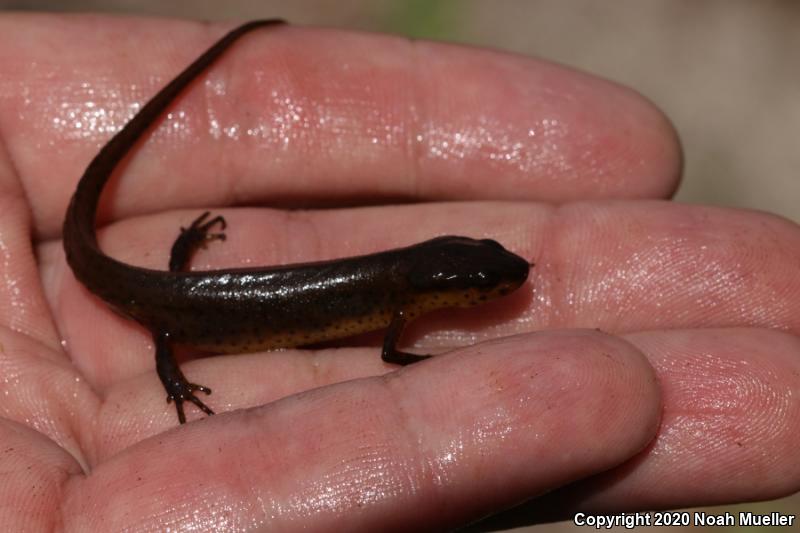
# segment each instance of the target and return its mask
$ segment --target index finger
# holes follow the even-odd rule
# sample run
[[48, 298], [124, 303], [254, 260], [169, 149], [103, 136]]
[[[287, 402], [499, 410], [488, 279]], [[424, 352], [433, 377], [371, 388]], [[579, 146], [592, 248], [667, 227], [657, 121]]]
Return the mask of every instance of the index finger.
[[[392, 199], [531, 199], [560, 202], [581, 198], [664, 197], [675, 189], [680, 168], [680, 151], [672, 128], [660, 112], [640, 96], [618, 85], [540, 60], [492, 51], [378, 35], [284, 26], [255, 32], [233, 47], [193, 88], [180, 97], [147, 144], [130, 160], [114, 198], [114, 217], [169, 208], [266, 201], [275, 204], [318, 202], [321, 197], [349, 202]], [[35, 226], [40, 234], [56, 234], [75, 182], [97, 149], [132, 116], [136, 109], [226, 30], [221, 26], [184, 22], [71, 16], [66, 22], [52, 17], [10, 15], [0, 18], [2, 70], [17, 77], [7, 82], [24, 89], [5, 95], [1, 111], [6, 144], [34, 205]]]

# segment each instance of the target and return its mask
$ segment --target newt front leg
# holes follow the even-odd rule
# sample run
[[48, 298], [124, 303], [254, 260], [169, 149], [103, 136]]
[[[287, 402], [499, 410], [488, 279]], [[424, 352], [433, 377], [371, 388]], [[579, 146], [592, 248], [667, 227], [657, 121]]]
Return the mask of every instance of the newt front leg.
[[401, 334], [406, 324], [405, 312], [400, 308], [395, 313], [385, 335], [382, 350], [382, 360], [388, 363], [396, 364], [404, 366], [430, 358], [430, 355], [419, 355], [401, 351], [396, 348], [398, 342]]

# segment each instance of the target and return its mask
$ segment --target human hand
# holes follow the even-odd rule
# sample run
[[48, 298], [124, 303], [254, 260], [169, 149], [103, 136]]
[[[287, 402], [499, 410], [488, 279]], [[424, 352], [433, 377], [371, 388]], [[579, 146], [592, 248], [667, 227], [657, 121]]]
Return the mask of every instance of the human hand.
[[461, 524], [564, 485], [571, 485], [531, 505], [553, 517], [575, 512], [671, 507], [774, 497], [797, 490], [800, 475], [792, 460], [797, 428], [800, 232], [795, 225], [771, 215], [652, 201], [669, 196], [679, 179], [680, 153], [671, 128], [660, 114], [637, 96], [612, 84], [544, 62], [492, 52], [375, 36], [291, 27], [254, 32], [241, 41], [177, 102], [163, 123], [134, 154], [107, 196], [102, 220], [120, 220], [101, 232], [101, 247], [123, 262], [164, 269], [176, 231], [209, 206], [263, 202], [273, 205], [378, 203], [400, 199], [444, 202], [313, 211], [214, 209], [229, 221], [228, 241], [214, 244], [195, 261], [196, 269], [260, 265], [340, 257], [399, 246], [444, 233], [493, 238], [537, 264], [527, 285], [508, 298], [472, 310], [444, 312], [418, 321], [405, 337], [420, 352], [463, 347], [401, 371], [380, 362], [377, 347], [285, 351], [195, 360], [182, 366], [188, 377], [215, 390], [207, 402], [221, 414], [180, 427], [155, 375], [151, 342], [146, 331], [115, 315], [77, 283], [65, 264], [59, 236], [65, 205], [87, 161], [135, 109], [225, 30], [191, 23], [113, 18], [3, 15], [2, 133], [5, 147], [0, 229], [4, 283], [0, 291], [3, 433], [6, 482], [1, 496], [5, 529], [61, 526], [69, 529], [178, 528], [436, 529]]

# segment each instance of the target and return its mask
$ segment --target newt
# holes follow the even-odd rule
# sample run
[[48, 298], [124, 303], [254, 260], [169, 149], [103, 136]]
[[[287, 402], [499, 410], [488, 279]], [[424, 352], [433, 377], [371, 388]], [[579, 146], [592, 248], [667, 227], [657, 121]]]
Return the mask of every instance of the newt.
[[224, 240], [224, 233], [211, 231], [216, 227], [225, 231], [225, 219], [204, 213], [187, 228], [183, 228], [171, 250], [169, 270], [153, 270], [125, 264], [106, 255], [98, 246], [95, 223], [101, 192], [122, 159], [181, 92], [240, 37], [257, 28], [281, 24], [280, 20], [259, 20], [246, 23], [226, 34], [148, 101], [100, 150], [85, 170], [70, 201], [63, 226], [63, 244], [68, 264], [79, 282], [115, 310], [141, 324], [151, 332], [154, 341], [157, 373], [167, 393], [167, 401], [175, 403], [180, 424], [186, 421], [183, 404], [189, 401], [209, 416], [215, 413], [195, 393], [211, 394], [210, 388], [187, 381], [172, 352], [175, 342], [217, 353], [236, 353], [301, 346], [386, 328], [382, 351], [383, 361], [404, 366], [430, 357], [399, 351], [396, 346], [406, 323], [424, 313], [440, 308], [472, 306], [510, 293], [526, 282], [532, 263], [512, 253], [494, 240], [443, 235], [411, 246], [356, 257], [288, 265], [187, 272], [192, 253], [210, 240]]

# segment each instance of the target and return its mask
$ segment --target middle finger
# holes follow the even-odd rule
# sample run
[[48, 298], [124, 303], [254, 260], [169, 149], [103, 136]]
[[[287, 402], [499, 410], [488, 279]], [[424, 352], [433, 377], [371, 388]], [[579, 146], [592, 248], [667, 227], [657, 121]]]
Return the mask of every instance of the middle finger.
[[[214, 243], [193, 262], [195, 270], [279, 264], [343, 257], [407, 245], [441, 234], [462, 234], [477, 238], [490, 237], [535, 263], [528, 282], [513, 296], [475, 309], [443, 311], [413, 323], [404, 341], [419, 351], [439, 350], [499, 336], [551, 328], [590, 327], [619, 333], [653, 329], [748, 326], [779, 328], [795, 333], [800, 332], [800, 281], [794, 273], [800, 261], [800, 228], [791, 222], [770, 215], [746, 211], [645, 201], [573, 204], [558, 208], [530, 203], [455, 203], [301, 212], [244, 209], [223, 211], [230, 224], [226, 243]], [[101, 238], [103, 248], [121, 261], [164, 270], [171, 243], [181, 225], [186, 225], [197, 213], [183, 212], [140, 218], [113, 225]], [[128, 339], [141, 347], [150, 343], [146, 333], [121, 320], [111, 320], [109, 334], [120, 357], [132, 352], [119, 349], [119, 339]], [[93, 298], [68, 275], [64, 290], [82, 299]], [[110, 312], [96, 299], [90, 310], [110, 318]], [[136, 357], [135, 368], [149, 364], [149, 358]], [[74, 343], [86, 337], [73, 330]], [[108, 366], [131, 369], [130, 364]]]

